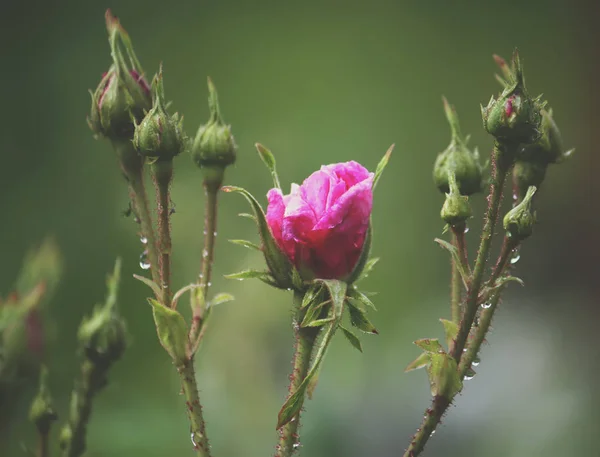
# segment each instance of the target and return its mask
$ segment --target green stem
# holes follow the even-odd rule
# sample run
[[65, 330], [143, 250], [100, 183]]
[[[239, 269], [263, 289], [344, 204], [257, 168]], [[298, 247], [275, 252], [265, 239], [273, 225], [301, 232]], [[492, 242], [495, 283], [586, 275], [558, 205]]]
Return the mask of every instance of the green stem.
[[49, 430], [47, 431], [38, 433], [38, 445], [37, 456], [40, 457], [48, 457], [50, 456], [49, 449]]
[[161, 301], [164, 306], [170, 307], [172, 298], [171, 291], [171, 253], [172, 247], [170, 229], [170, 195], [169, 190], [173, 175], [173, 165], [172, 160], [162, 162], [158, 162], [152, 165], [152, 170], [155, 182], [157, 201], [158, 223], [159, 268], [159, 272], [161, 292]]
[[[460, 321], [462, 313], [461, 306], [461, 297], [462, 279], [455, 261], [452, 258], [451, 269], [451, 309], [453, 322], [458, 324]], [[452, 228], [452, 243], [457, 249], [461, 258], [461, 262], [468, 272], [468, 262], [465, 239], [465, 227], [461, 225], [457, 227], [453, 226]]]
[[[302, 302], [303, 294], [294, 290], [294, 304], [296, 311], [296, 320], [294, 327], [296, 341], [293, 359], [293, 369], [290, 378], [290, 383], [288, 391], [290, 395], [297, 390], [309, 371], [312, 354], [319, 331], [319, 329], [307, 327], [303, 328], [298, 325], [302, 321], [303, 312], [300, 308]], [[298, 432], [300, 420], [300, 412], [294, 418], [279, 430], [279, 440], [276, 450], [275, 457], [289, 457], [293, 455], [299, 447], [299, 436]]]
[[130, 196], [134, 209], [135, 215], [139, 218], [141, 234], [146, 240], [145, 246], [147, 250], [148, 260], [150, 264], [150, 269], [153, 281], [159, 284], [160, 276], [159, 278], [157, 247], [152, 219], [145, 188], [143, 170], [143, 160], [135, 150], [131, 141], [118, 142], [114, 141], [113, 146], [117, 153], [122, 171], [127, 179], [130, 187]]
[[502, 197], [503, 189], [510, 166], [502, 158], [506, 146], [496, 143], [494, 148], [492, 170], [492, 178], [488, 200], [488, 207], [482, 232], [480, 244], [471, 281], [467, 293], [464, 312], [459, 331], [452, 348], [451, 355], [459, 362], [466, 344], [478, 307], [478, 299], [488, 258], [492, 239]]
[[[459, 372], [462, 379], [473, 362], [477, 357], [484, 340], [490, 327], [493, 316], [501, 297], [503, 286], [497, 291], [489, 302], [489, 306], [480, 313], [479, 325], [473, 335], [467, 350], [461, 358], [459, 366]], [[508, 237], [505, 237], [500, 255], [488, 282], [491, 287], [495, 282], [506, 270], [514, 250], [519, 243]]]
[[450, 401], [446, 398], [442, 396], [435, 396], [430, 407], [426, 411], [422, 424], [413, 437], [409, 446], [403, 455], [403, 457], [417, 457], [423, 450], [428, 440], [440, 422], [443, 415], [450, 404]]
[[210, 457], [210, 447], [205, 428], [205, 424], [202, 411], [202, 407], [200, 403], [193, 362], [193, 358], [190, 358], [183, 366], [177, 369], [180, 375], [182, 386], [182, 390], [186, 400], [186, 405], [187, 413], [190, 424], [191, 441], [194, 449], [197, 455], [203, 457]]
[[87, 427], [91, 414], [93, 397], [106, 385], [106, 372], [108, 367], [104, 368], [86, 358], [82, 365], [81, 381], [72, 394], [70, 409], [70, 416], [68, 422], [63, 429], [61, 435], [61, 446], [64, 457], [78, 457], [84, 454], [86, 447], [86, 437]]

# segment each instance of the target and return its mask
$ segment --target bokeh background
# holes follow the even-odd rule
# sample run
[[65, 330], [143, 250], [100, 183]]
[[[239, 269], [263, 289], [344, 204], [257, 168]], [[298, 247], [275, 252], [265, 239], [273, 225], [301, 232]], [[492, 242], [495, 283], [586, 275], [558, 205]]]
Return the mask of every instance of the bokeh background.
[[[110, 61], [102, 14], [110, 6], [130, 33], [146, 71], [155, 71], [163, 61], [167, 96], [184, 116], [189, 135], [208, 117], [205, 76], [215, 79], [226, 121], [231, 123], [240, 148], [238, 163], [227, 174], [227, 182], [248, 188], [263, 201], [271, 182], [252, 146], [258, 140], [275, 151], [282, 182], [300, 181], [321, 164], [356, 159], [372, 169], [390, 144], [396, 143], [394, 156], [377, 190], [374, 208], [374, 253], [383, 259], [364, 287], [378, 292], [373, 320], [381, 335], [363, 337], [364, 355], [354, 351], [340, 335], [330, 350], [314, 397], [303, 416], [302, 455], [314, 457], [400, 457], [430, 398], [425, 371], [403, 374], [404, 367], [419, 353], [412, 340], [443, 335], [438, 318], [448, 316], [449, 266], [448, 256], [431, 241], [443, 230], [438, 213], [443, 200], [432, 184], [431, 167], [436, 154], [449, 144], [449, 131], [440, 105], [442, 93], [457, 107], [464, 129], [485, 156], [492, 143], [481, 127], [479, 105], [498, 92], [492, 53], [509, 56], [516, 45], [522, 53], [530, 89], [550, 100], [566, 146], [578, 148], [572, 161], [551, 167], [538, 204], [539, 225], [522, 253], [517, 272], [528, 287], [509, 287], [474, 379], [469, 382], [425, 452], [430, 456], [530, 457], [594, 456], [600, 453], [598, 306], [599, 217], [596, 149], [598, 117], [597, 8], [594, 3], [541, 0], [492, 2], [326, 1], [124, 1], [7, 1], [0, 19], [2, 84], [0, 194], [0, 291], [9, 293], [25, 251], [51, 233], [63, 251], [67, 267], [57, 294], [46, 310], [49, 339], [44, 357], [51, 368], [51, 386], [61, 418], [66, 419], [69, 393], [78, 369], [75, 332], [81, 319], [104, 295], [104, 279], [116, 256], [123, 256], [125, 273], [120, 303], [129, 325], [130, 347], [110, 375], [110, 384], [96, 401], [89, 431], [89, 457], [193, 455], [177, 374], [156, 339], [145, 286], [132, 279], [142, 250], [133, 220], [120, 215], [129, 199], [109, 143], [93, 139], [84, 119], [91, 103], [87, 90], [95, 87]], [[262, 264], [261, 258], [227, 242], [230, 238], [258, 239], [253, 223], [235, 216], [247, 209], [240, 196], [222, 196], [214, 291], [231, 291], [238, 299], [217, 309], [196, 366], [212, 445], [216, 456], [271, 456], [276, 437], [274, 420], [285, 395], [292, 343], [290, 295], [257, 282], [226, 281], [221, 275]], [[173, 191], [174, 283], [181, 286], [195, 279], [200, 261], [203, 205], [200, 173], [186, 156], [177, 159]], [[23, 380], [16, 408], [1, 407], [0, 456], [25, 456], [24, 446], [33, 446], [35, 435], [25, 416], [35, 382]], [[469, 237], [474, 252], [484, 200], [479, 195]]]

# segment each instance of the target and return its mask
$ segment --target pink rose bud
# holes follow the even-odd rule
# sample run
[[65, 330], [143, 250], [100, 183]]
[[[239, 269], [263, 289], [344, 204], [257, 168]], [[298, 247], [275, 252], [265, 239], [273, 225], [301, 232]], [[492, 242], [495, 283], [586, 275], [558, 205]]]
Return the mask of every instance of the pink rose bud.
[[293, 184], [289, 195], [283, 195], [280, 189], [274, 188], [268, 192], [268, 206], [266, 219], [274, 238], [281, 249], [298, 269], [304, 278], [337, 279], [344, 279], [352, 272], [360, 257], [370, 221], [373, 197], [372, 188], [374, 175], [355, 161], [324, 166], [307, 178], [300, 186]]

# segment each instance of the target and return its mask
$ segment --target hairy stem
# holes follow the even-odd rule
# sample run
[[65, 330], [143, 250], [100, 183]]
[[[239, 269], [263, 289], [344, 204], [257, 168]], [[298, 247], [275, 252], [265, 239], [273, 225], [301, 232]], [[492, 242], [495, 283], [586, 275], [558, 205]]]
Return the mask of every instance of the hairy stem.
[[93, 398], [106, 384], [106, 377], [108, 366], [97, 364], [86, 358], [82, 365], [81, 379], [78, 385], [73, 392], [71, 399], [69, 419], [61, 434], [61, 446], [64, 457], [78, 457], [84, 454], [86, 447], [86, 438], [87, 426], [91, 415]]
[[178, 368], [182, 385], [182, 390], [185, 397], [187, 413], [190, 424], [191, 441], [194, 449], [197, 455], [203, 457], [210, 457], [210, 447], [205, 428], [205, 424], [202, 411], [202, 407], [200, 403], [193, 362], [193, 358], [190, 358], [182, 367]]
[[443, 415], [450, 404], [450, 402], [446, 397], [440, 396], [435, 396], [430, 407], [426, 411], [422, 424], [413, 437], [409, 446], [403, 455], [403, 457], [416, 457], [422, 452], [428, 440], [440, 422]]
[[496, 143], [493, 154], [492, 173], [490, 191], [488, 198], [488, 207], [482, 232], [480, 244], [471, 281], [468, 288], [463, 317], [461, 323], [458, 334], [451, 350], [451, 355], [459, 362], [466, 344], [475, 317], [477, 312], [479, 292], [482, 284], [490, 249], [502, 197], [503, 189], [510, 166], [503, 160], [499, 160], [499, 156], [502, 152], [503, 145]]
[[[302, 301], [303, 295], [295, 290], [294, 295], [294, 304], [296, 311], [296, 320], [294, 327], [296, 341], [293, 359], [293, 369], [290, 378], [290, 384], [288, 389], [289, 395], [296, 392], [302, 382], [305, 378], [309, 370], [313, 351], [319, 330], [320, 329], [307, 327], [303, 328], [298, 325], [302, 321], [303, 312], [300, 308]], [[289, 457], [293, 455], [299, 447], [299, 436], [298, 432], [300, 420], [300, 412], [294, 418], [279, 430], [279, 440], [276, 449], [275, 457]]]
[[159, 272], [161, 292], [161, 301], [164, 306], [170, 307], [171, 303], [171, 253], [172, 247], [170, 229], [170, 195], [169, 190], [173, 174], [173, 167], [172, 160], [162, 162], [153, 163], [152, 169], [155, 182], [157, 201], [158, 223], [159, 268]]
[[[452, 321], [458, 324], [460, 321], [462, 313], [461, 306], [461, 297], [462, 279], [457, 265], [453, 258], [451, 260], [451, 303]], [[468, 264], [465, 237], [465, 227], [461, 225], [457, 227], [455, 226], [452, 227], [452, 243], [457, 249], [461, 258], [461, 262], [464, 268], [468, 271]]]

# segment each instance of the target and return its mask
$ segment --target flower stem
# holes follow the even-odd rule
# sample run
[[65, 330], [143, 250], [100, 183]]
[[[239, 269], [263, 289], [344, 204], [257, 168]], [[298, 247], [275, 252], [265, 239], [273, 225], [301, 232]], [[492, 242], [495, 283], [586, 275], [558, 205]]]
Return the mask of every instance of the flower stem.
[[186, 400], [186, 407], [190, 425], [191, 441], [197, 455], [203, 457], [210, 457], [210, 445], [205, 430], [205, 424], [202, 411], [202, 407], [200, 403], [193, 362], [193, 358], [190, 358], [182, 367], [178, 368], [181, 380], [183, 393]]
[[[298, 325], [302, 321], [303, 312], [300, 308], [302, 302], [303, 294], [294, 290], [294, 304], [296, 311], [296, 321], [294, 325], [296, 341], [293, 359], [293, 369], [290, 379], [290, 384], [288, 389], [289, 395], [296, 391], [308, 373], [313, 350], [319, 332], [319, 328], [313, 328], [309, 327], [303, 328]], [[300, 418], [300, 412], [294, 418], [279, 430], [279, 440], [276, 450], [275, 457], [291, 457], [300, 446], [298, 433]]]
[[496, 143], [494, 147], [490, 191], [488, 198], [488, 207], [482, 232], [480, 244], [471, 281], [467, 293], [464, 312], [459, 331], [452, 348], [451, 355], [459, 362], [466, 344], [478, 307], [478, 299], [488, 258], [495, 226], [502, 198], [503, 189], [510, 166], [500, 156], [505, 155], [503, 149], [506, 145]]
[[413, 437], [409, 446], [403, 455], [403, 457], [417, 457], [423, 450], [428, 440], [440, 422], [443, 415], [450, 404], [450, 400], [445, 397], [437, 395], [433, 398], [431, 406], [426, 411], [422, 424]]
[[122, 170], [129, 184], [130, 190], [130, 196], [135, 214], [139, 219], [141, 234], [146, 240], [146, 247], [150, 269], [153, 281], [159, 284], [159, 278], [157, 247], [151, 213], [149, 207], [144, 181], [143, 168], [143, 160], [135, 150], [131, 141], [124, 141], [120, 142], [114, 141], [113, 146], [117, 153]]
[[38, 442], [37, 457], [50, 457], [49, 448], [49, 430], [43, 432], [39, 430], [38, 437]]
[[160, 286], [162, 294], [161, 301], [164, 306], [170, 307], [171, 303], [171, 251], [172, 247], [170, 231], [170, 195], [169, 190], [173, 175], [173, 164], [171, 160], [154, 163], [152, 166], [152, 171], [155, 182], [157, 201], [158, 223], [159, 267]]
[[[451, 303], [452, 321], [458, 324], [460, 321], [462, 313], [461, 306], [461, 287], [462, 279], [455, 261], [452, 258], [451, 263]], [[466, 247], [464, 226], [452, 226], [452, 243], [457, 249], [461, 258], [461, 262], [468, 272], [468, 261]]]
[[92, 409], [92, 402], [94, 397], [106, 384], [107, 367], [97, 364], [86, 358], [82, 364], [81, 379], [79, 384], [74, 391], [71, 398], [70, 411], [70, 417], [61, 434], [61, 446], [64, 457], [78, 457], [84, 454], [86, 447], [86, 432]]

